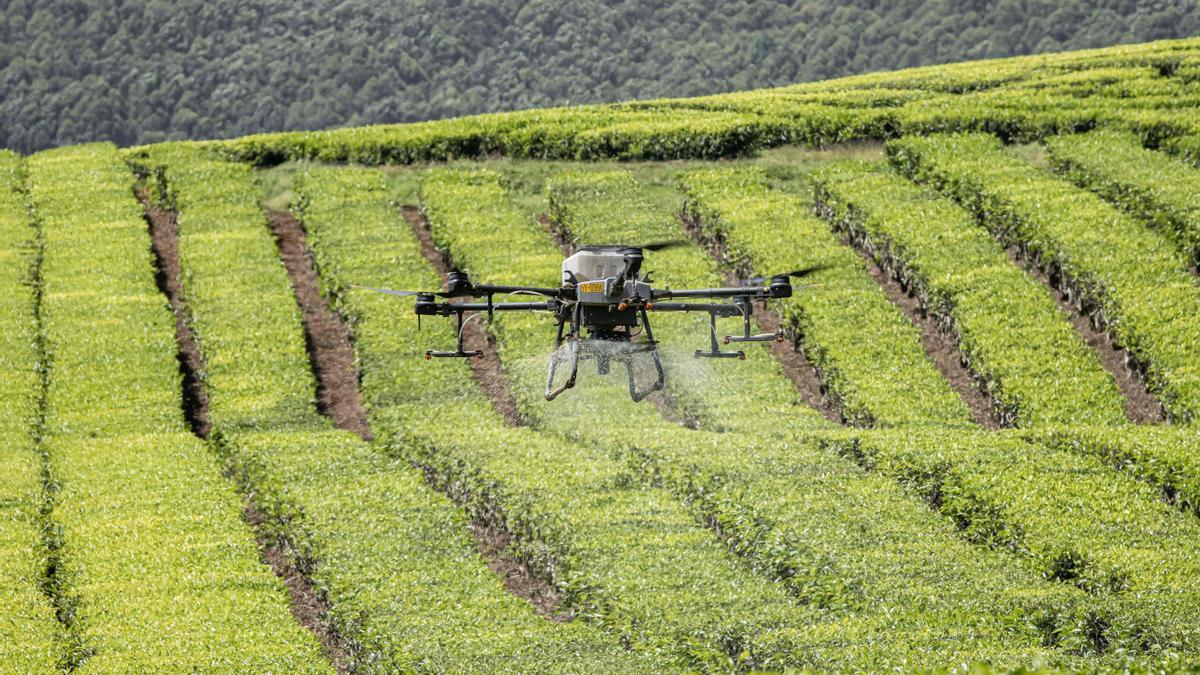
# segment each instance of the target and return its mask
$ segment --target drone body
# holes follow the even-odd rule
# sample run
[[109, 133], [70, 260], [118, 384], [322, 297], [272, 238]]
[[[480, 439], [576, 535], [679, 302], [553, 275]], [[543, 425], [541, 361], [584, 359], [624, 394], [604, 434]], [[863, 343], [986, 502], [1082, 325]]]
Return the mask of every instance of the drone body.
[[[419, 316], [457, 316], [459, 327], [455, 351], [428, 351], [425, 358], [444, 357], [470, 358], [483, 352], [464, 350], [462, 326], [465, 314], [484, 312], [490, 320], [495, 311], [533, 311], [550, 313], [557, 319], [556, 350], [550, 359], [545, 396], [549, 401], [575, 385], [580, 360], [596, 360], [598, 374], [608, 374], [613, 360], [624, 365], [627, 372], [631, 397], [637, 402], [664, 386], [665, 376], [650, 322], [651, 312], [705, 312], [710, 316], [710, 347], [706, 350], [695, 350], [695, 357], [724, 358], [746, 358], [743, 351], [720, 351], [716, 329], [716, 318], [742, 316], [742, 335], [724, 337], [724, 343], [783, 340], [781, 333], [751, 335], [752, 302], [791, 297], [793, 289], [790, 278], [803, 276], [822, 268], [816, 267], [754, 280], [743, 286], [719, 288], [675, 290], [654, 287], [649, 274], [638, 277], [646, 253], [686, 242], [670, 242], [640, 246], [582, 246], [562, 263], [562, 287], [475, 285], [463, 271], [450, 272], [445, 292], [419, 292], [359, 287], [390, 294], [416, 297], [415, 313]], [[635, 382], [634, 360], [644, 354], [652, 360], [656, 378], [647, 388], [639, 388]], [[538, 302], [495, 302], [494, 295], [533, 294], [546, 299]], [[570, 368], [562, 385], [554, 385], [561, 366]], [[473, 298], [482, 302], [438, 302], [438, 298]]]
[[[641, 263], [642, 252], [638, 248], [589, 246], [581, 249], [563, 261], [562, 270], [563, 285], [574, 284], [576, 298], [581, 308], [580, 320], [595, 339], [619, 339], [619, 336], [608, 334], [624, 328], [627, 332], [637, 325], [639, 302], [651, 301], [652, 291], [649, 283], [635, 278]], [[631, 271], [628, 275], [621, 274], [628, 267]]]

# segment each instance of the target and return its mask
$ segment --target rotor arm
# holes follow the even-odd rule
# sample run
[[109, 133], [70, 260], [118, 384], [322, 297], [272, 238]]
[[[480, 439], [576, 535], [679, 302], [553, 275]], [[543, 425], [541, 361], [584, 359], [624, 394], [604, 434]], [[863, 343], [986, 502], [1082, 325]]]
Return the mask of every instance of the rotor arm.
[[681, 289], [677, 290], [669, 289], [653, 289], [651, 293], [653, 301], [663, 299], [720, 299], [744, 297], [754, 299], [762, 299], [770, 297], [768, 289], [756, 287], [742, 287], [736, 288]]
[[556, 312], [561, 304], [556, 301], [551, 300], [543, 302], [513, 302], [491, 303], [453, 303], [451, 311], [461, 313], [475, 311], [489, 312], [512, 311], [545, 311]]
[[456, 303], [444, 302], [440, 303], [431, 301], [426, 302], [418, 301], [414, 309], [418, 315], [431, 316], [448, 316], [470, 312], [523, 311], [542, 311], [557, 312], [560, 306], [559, 301], [551, 299], [543, 302], [510, 302]]
[[779, 299], [791, 297], [793, 289], [789, 276], [784, 275], [770, 277], [768, 285], [762, 286], [750, 286], [697, 289], [652, 289], [652, 300], [683, 298], [706, 299], [734, 299], [755, 300]]
[[563, 294], [563, 288], [554, 288], [530, 286], [520, 286], [481, 284], [472, 287], [474, 297], [484, 297], [498, 294], [500, 295], [516, 293], [521, 293], [542, 295], [551, 298], [560, 298]]
[[559, 302], [553, 299], [542, 302], [512, 302], [492, 303], [489, 295], [486, 303], [466, 303], [436, 302], [428, 297], [418, 297], [415, 309], [417, 316], [457, 316], [457, 335], [456, 346], [453, 351], [429, 350], [425, 352], [425, 358], [469, 358], [481, 356], [483, 351], [476, 350], [466, 351], [464, 341], [464, 315], [471, 312], [487, 312], [489, 319], [495, 311], [546, 311], [557, 312], [560, 306]]
[[671, 302], [667, 303], [653, 302], [646, 305], [647, 310], [655, 312], [704, 312], [720, 317], [741, 316], [743, 312], [735, 303], [703, 303]]

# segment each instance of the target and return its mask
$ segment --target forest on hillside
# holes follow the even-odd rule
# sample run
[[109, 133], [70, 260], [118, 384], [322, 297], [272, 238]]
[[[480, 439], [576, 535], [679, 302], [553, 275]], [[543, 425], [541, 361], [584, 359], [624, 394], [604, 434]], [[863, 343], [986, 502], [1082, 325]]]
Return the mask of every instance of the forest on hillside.
[[356, 0], [148, 0], [2, 0], [0, 16], [0, 146], [23, 151], [92, 140], [110, 140], [124, 145], [190, 138], [219, 138], [259, 132], [413, 121], [500, 110], [669, 96], [686, 96], [771, 86], [876, 70], [1188, 36], [1200, 33], [1200, 7], [1195, 0], [847, 0], [657, 0], [641, 2], [614, 0], [462, 0], [391, 2]]

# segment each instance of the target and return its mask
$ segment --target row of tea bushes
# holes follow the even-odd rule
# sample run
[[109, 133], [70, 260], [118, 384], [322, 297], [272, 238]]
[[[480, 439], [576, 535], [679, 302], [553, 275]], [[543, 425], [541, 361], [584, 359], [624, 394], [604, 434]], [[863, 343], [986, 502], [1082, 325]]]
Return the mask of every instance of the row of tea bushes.
[[48, 525], [40, 509], [44, 504], [42, 468], [37, 447], [43, 370], [39, 367], [35, 283], [38, 243], [27, 210], [22, 159], [14, 153], [0, 152], [0, 430], [0, 521], [0, 637], [0, 663], [20, 672], [51, 672], [64, 657], [54, 606], [45, 592], [50, 551], [43, 536]]
[[886, 146], [890, 160], [904, 174], [932, 186], [966, 206], [1002, 242], [1018, 245], [1089, 315], [1098, 327], [1105, 328], [1144, 367], [1148, 386], [1171, 419], [1185, 424], [1200, 412], [1200, 374], [1194, 366], [1200, 359], [1200, 330], [1193, 318], [1200, 314], [1200, 291], [1187, 268], [1188, 262], [1163, 235], [1149, 229], [1098, 196], [1051, 175], [1005, 151], [996, 138], [979, 135], [948, 135], [894, 140]]
[[1095, 352], [1081, 339], [1044, 287], [1013, 264], [1002, 247], [964, 210], [947, 200], [938, 198], [892, 173], [869, 164], [839, 164], [815, 176], [817, 209], [883, 268], [898, 277], [948, 333], [953, 334], [966, 361], [1009, 423], [1021, 427], [1046, 424], [1113, 425], [1126, 421], [1121, 396], [1111, 375], [1105, 372]]
[[1057, 171], [1080, 186], [1094, 191], [1132, 213], [1172, 238], [1183, 253], [1194, 261], [1200, 257], [1200, 170], [1166, 154], [1145, 149], [1138, 138], [1129, 133], [1095, 132], [1090, 134], [1048, 138], [1046, 142], [1050, 161]]
[[427, 486], [420, 472], [404, 461], [390, 458], [348, 432], [336, 431], [315, 407], [316, 382], [305, 351], [304, 334], [292, 289], [258, 200], [256, 178], [248, 168], [182, 153], [145, 159], [156, 165], [162, 193], [178, 211], [184, 287], [191, 323], [202, 348], [215, 438], [266, 515], [273, 534], [287, 543], [294, 560], [328, 604], [329, 622], [347, 646], [348, 667], [369, 671], [489, 672], [503, 667], [520, 670], [573, 669], [593, 663], [610, 669], [633, 665], [618, 646], [573, 626], [558, 626], [535, 615], [531, 607], [505, 591], [501, 580], [484, 565], [463, 512]]
[[1029, 443], [1014, 432], [970, 433], [908, 429], [865, 432], [853, 439], [829, 439], [830, 448], [853, 455], [881, 473], [895, 477], [953, 521], [967, 539], [1026, 558], [1045, 578], [1080, 588], [1091, 597], [1084, 621], [1054, 638], [1071, 649], [1105, 652], [1118, 661], [1124, 658], [1167, 659], [1189, 658], [1200, 646], [1200, 633], [1191, 619], [1200, 600], [1191, 581], [1200, 570], [1200, 556], [1192, 542], [1200, 536], [1200, 520], [1181, 514], [1160, 499], [1161, 490], [1115, 472], [1097, 453], [1079, 453], [1050, 442]]
[[751, 168], [699, 170], [684, 177], [689, 209], [709, 237], [722, 241], [733, 264], [763, 275], [812, 266], [825, 267], [796, 284], [818, 284], [816, 288], [798, 288], [792, 298], [782, 302], [782, 317], [797, 336], [808, 359], [820, 372], [825, 386], [847, 422], [853, 426], [882, 427], [918, 424], [967, 427], [972, 423], [968, 409], [922, 349], [920, 332], [885, 295], [854, 251], [840, 243], [827, 224], [815, 217], [802, 198], [769, 188], [762, 170]]
[[1107, 429], [1084, 427], [1063, 427], [1031, 431], [1025, 435], [1028, 440], [1056, 448], [1096, 456], [1102, 461], [1160, 490], [1163, 500], [1195, 515], [1200, 515], [1200, 461], [1195, 452], [1197, 437], [1194, 429], [1163, 427], [1134, 427], [1123, 429]]
[[190, 671], [198, 669], [315, 672], [330, 670], [313, 636], [291, 617], [284, 585], [259, 558], [257, 545], [241, 516], [243, 503], [206, 447], [188, 432], [181, 409], [181, 389], [171, 315], [157, 288], [146, 223], [132, 191], [133, 177], [113, 146], [95, 145], [48, 151], [28, 159], [30, 197], [44, 244], [40, 283], [41, 317], [49, 368], [44, 450], [49, 459], [48, 475], [53, 487], [53, 519], [62, 539], [55, 582], [69, 602], [65, 621], [78, 636], [83, 670], [98, 672]]

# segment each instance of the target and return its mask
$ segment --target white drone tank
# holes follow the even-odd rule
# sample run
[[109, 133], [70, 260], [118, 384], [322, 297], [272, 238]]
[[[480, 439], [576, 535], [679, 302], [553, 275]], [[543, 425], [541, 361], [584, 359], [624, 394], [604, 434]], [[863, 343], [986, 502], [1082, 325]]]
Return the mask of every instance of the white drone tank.
[[580, 250], [563, 261], [562, 268], [564, 280], [569, 279], [572, 274], [578, 283], [577, 289], [579, 301], [586, 304], [593, 303], [606, 304], [608, 295], [609, 286], [625, 267], [625, 254], [620, 247], [589, 247]]
[[602, 280], [616, 277], [624, 267], [624, 254], [618, 250], [608, 251], [589, 250], [585, 249], [577, 252], [564, 260], [562, 266], [564, 278], [570, 273], [580, 282]]

